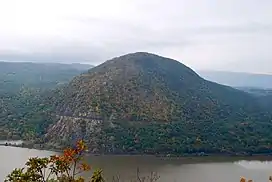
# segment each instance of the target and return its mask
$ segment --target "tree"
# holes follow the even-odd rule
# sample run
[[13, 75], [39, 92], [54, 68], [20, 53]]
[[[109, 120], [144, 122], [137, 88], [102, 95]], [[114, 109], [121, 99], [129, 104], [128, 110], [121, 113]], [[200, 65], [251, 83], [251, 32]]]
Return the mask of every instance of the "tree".
[[[13, 170], [7, 177], [6, 182], [85, 182], [85, 179], [78, 175], [83, 172], [88, 171], [92, 168], [88, 164], [83, 161], [83, 153], [86, 149], [86, 146], [83, 140], [79, 140], [74, 148], [69, 148], [65, 149], [62, 155], [56, 155], [49, 157], [41, 158], [35, 157], [28, 160], [25, 168], [21, 168]], [[91, 177], [90, 182], [103, 182], [104, 180], [102, 174], [102, 170], [99, 169], [94, 171]]]

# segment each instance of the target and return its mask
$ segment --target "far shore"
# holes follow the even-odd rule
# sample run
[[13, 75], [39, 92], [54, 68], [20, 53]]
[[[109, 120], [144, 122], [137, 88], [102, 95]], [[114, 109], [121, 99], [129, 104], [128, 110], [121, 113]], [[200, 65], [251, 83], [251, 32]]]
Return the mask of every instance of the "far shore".
[[[221, 159], [224, 161], [223, 159], [226, 158], [246, 159], [250, 159], [267, 160], [267, 159], [272, 160], [272, 153], [264, 153], [244, 154], [240, 153], [234, 154], [216, 153], [218, 154], [207, 153], [203, 154], [179, 154], [181, 155], [175, 154], [147, 154], [131, 153], [127, 154], [107, 153], [92, 153], [86, 152], [85, 155], [88, 156], [113, 156], [128, 157], [133, 156], [137, 157], [144, 156], [164, 158], [171, 158], [192, 159], [214, 159], [216, 158]], [[43, 147], [45, 148], [35, 147], [30, 147], [26, 145], [7, 143], [9, 142], [5, 143], [0, 143], [0, 146], [21, 148], [37, 150], [49, 151], [58, 153], [62, 153], [63, 150]]]

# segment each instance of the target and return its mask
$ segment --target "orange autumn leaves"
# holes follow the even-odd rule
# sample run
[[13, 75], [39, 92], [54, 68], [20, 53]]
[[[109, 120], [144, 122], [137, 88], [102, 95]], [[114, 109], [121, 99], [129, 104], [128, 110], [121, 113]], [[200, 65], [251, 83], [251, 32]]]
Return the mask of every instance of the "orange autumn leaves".
[[82, 154], [87, 148], [84, 142], [82, 141], [84, 140], [79, 140], [81, 141], [78, 141], [75, 148], [74, 149], [72, 148], [68, 148], [64, 150], [63, 155], [59, 156], [51, 156], [52, 159], [64, 161], [69, 162], [75, 162], [81, 159], [81, 156]]
[[[68, 148], [64, 150], [63, 155], [57, 156], [51, 156], [51, 160], [60, 167], [62, 167], [64, 171], [71, 170], [72, 166], [74, 167], [72, 177], [76, 176], [75, 175], [85, 171], [89, 171], [91, 168], [88, 164], [82, 161], [82, 154], [87, 148], [83, 140], [79, 140], [81, 141], [78, 141], [75, 148]], [[75, 171], [75, 169], [76, 168], [80, 171]]]
[[246, 178], [245, 177], [241, 177], [240, 182], [254, 182], [251, 180], [246, 180]]
[[78, 169], [85, 171], [89, 171], [91, 168], [88, 164], [84, 163], [83, 163], [79, 165]]
[[[84, 179], [82, 177], [78, 177], [79, 174], [86, 171], [88, 171], [92, 168], [88, 164], [84, 162], [82, 157], [84, 152], [87, 148], [83, 140], [79, 140], [74, 148], [69, 148], [65, 149], [62, 155], [55, 155], [48, 158], [40, 158], [36, 157], [34, 158], [30, 158], [27, 162], [25, 168], [15, 169], [12, 173], [7, 176], [6, 182], [38, 182], [55, 181], [53, 182], [63, 181], [78, 182], [76, 181], [84, 182]], [[99, 173], [94, 172], [91, 179], [97, 179], [95, 178], [103, 179], [101, 170], [98, 170]], [[99, 176], [93, 176], [95, 175], [101, 175]]]
[[[245, 177], [241, 177], [240, 180], [240, 182], [253, 182], [253, 180], [249, 179], [248, 181]], [[272, 182], [272, 176], [270, 176], [269, 179], [270, 182]]]

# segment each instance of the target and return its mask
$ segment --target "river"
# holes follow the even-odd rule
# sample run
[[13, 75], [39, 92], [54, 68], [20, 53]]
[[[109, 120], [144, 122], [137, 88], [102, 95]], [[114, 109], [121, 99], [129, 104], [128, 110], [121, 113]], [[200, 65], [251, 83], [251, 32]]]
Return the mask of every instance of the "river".
[[[112, 177], [119, 175], [123, 180], [134, 178], [137, 170], [135, 169], [139, 168], [142, 175], [150, 174], [151, 171], [156, 172], [161, 176], [159, 181], [176, 182], [239, 182], [240, 176], [245, 176], [252, 179], [256, 182], [264, 182], [268, 181], [268, 177], [272, 174], [272, 162], [270, 162], [271, 158], [269, 159], [264, 157], [260, 158], [248, 158], [226, 157], [209, 157], [187, 158], [160, 158], [148, 156], [89, 156], [85, 158], [93, 168], [102, 168], [107, 181], [111, 181]], [[30, 157], [40, 156], [41, 157], [56, 154], [55, 152], [21, 148], [0, 146], [0, 177], [2, 182], [8, 173], [17, 167], [22, 167], [27, 159]]]

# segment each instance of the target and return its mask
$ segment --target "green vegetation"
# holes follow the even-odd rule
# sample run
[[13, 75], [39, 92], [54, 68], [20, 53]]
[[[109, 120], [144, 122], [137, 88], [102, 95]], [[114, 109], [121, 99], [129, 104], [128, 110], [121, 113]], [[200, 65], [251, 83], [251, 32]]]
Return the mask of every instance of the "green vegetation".
[[272, 96], [272, 89], [255, 88], [248, 87], [240, 87], [236, 88], [252, 94], [256, 96]]
[[38, 64], [34, 63], [18, 62], [14, 63], [6, 62], [0, 62], [0, 94], [6, 93], [10, 94], [11, 93], [15, 93], [22, 88], [35, 88], [40, 89], [53, 88], [64, 83], [68, 82], [75, 76], [89, 69], [92, 66], [77, 64], [69, 64], [47, 63], [42, 63]]
[[16, 63], [0, 62], [0, 139], [18, 139], [22, 137], [26, 139], [31, 138], [36, 135], [40, 135], [44, 129], [52, 122], [49, 112], [53, 108], [50, 104], [45, 102], [50, 90], [70, 81], [75, 76], [87, 69], [86, 65], [71, 64], [71, 65], [52, 63], [45, 64], [25, 63]]
[[[30, 158], [26, 163], [24, 168], [17, 168], [12, 171], [6, 178], [5, 182], [83, 182], [87, 181], [94, 182], [104, 182], [105, 180], [102, 174], [104, 172], [100, 169], [94, 169], [92, 173], [90, 172], [91, 166], [86, 163], [83, 158], [85, 152], [87, 148], [83, 140], [79, 140], [73, 148], [68, 148], [64, 150], [63, 154], [59, 155], [55, 155], [50, 157], [38, 158], [39, 157]], [[137, 169], [136, 178], [129, 181], [134, 182], [156, 182], [160, 177], [155, 172], [151, 172], [149, 176], [141, 176], [139, 169]], [[112, 182], [121, 182], [120, 176], [113, 176]], [[90, 178], [89, 180], [81, 176], [83, 173], [87, 173]]]
[[[6, 182], [83, 182], [85, 181], [83, 177], [78, 177], [81, 173], [90, 170], [90, 166], [82, 161], [83, 153], [86, 149], [86, 147], [83, 141], [78, 141], [75, 149], [69, 148], [64, 151], [63, 155], [40, 158], [35, 157], [28, 160], [26, 164], [26, 168], [21, 168], [13, 170], [7, 177]], [[102, 176], [102, 170], [95, 170], [91, 178], [90, 182], [103, 182], [104, 180]]]
[[245, 87], [239, 87], [241, 88], [237, 88], [251, 94], [256, 97], [258, 98], [260, 104], [267, 108], [271, 108], [272, 106], [272, 89], [255, 88]]
[[[38, 157], [30, 158], [26, 163], [24, 168], [16, 168], [9, 174], [5, 180], [5, 182], [82, 182], [87, 181], [84, 177], [80, 176], [83, 172], [90, 172], [91, 166], [83, 161], [84, 152], [86, 151], [87, 147], [83, 140], [79, 140], [73, 148], [68, 148], [64, 150], [63, 154], [59, 155], [54, 155], [49, 157], [39, 158]], [[155, 182], [161, 178], [157, 173], [151, 172], [149, 176], [141, 177], [139, 169], [137, 169], [136, 177], [135, 180], [131, 179], [130, 182]], [[105, 180], [102, 174], [104, 172], [100, 169], [96, 169], [91, 173], [89, 182], [104, 182]], [[121, 182], [120, 176], [114, 177], [113, 175], [112, 182]], [[244, 177], [240, 177], [240, 182], [253, 182], [253, 180], [248, 180]], [[269, 177], [269, 181], [271, 181], [272, 177]]]
[[[267, 154], [271, 152], [272, 126], [272, 116], [269, 104], [260, 98], [239, 90], [204, 80], [189, 68], [177, 61], [147, 53], [134, 53], [112, 59], [74, 78], [67, 84], [51, 90], [45, 89], [39, 92], [33, 92], [26, 98], [19, 96], [18, 104], [12, 104], [18, 99], [12, 99], [13, 102], [5, 101], [13, 106], [21, 105], [12, 110], [14, 114], [3, 116], [4, 121], [8, 118], [7, 124], [12, 137], [17, 132], [31, 141], [34, 147], [59, 149], [69, 146], [79, 139], [84, 139], [91, 153], [135, 154], [182, 155], [208, 155], [212, 154], [241, 155]], [[23, 121], [21, 125], [18, 121]]]
[[113, 115], [116, 119], [128, 121], [163, 121], [167, 122], [171, 121], [190, 120], [213, 119], [228, 119], [231, 117], [242, 119], [252, 113], [259, 113], [263, 111], [261, 107], [253, 97], [235, 89], [210, 82], [205, 80], [200, 77], [190, 69], [178, 62], [173, 60], [146, 53], [137, 53], [123, 56], [106, 62], [92, 69], [87, 73], [73, 79], [68, 86], [63, 89], [58, 97], [59, 98], [56, 104], [59, 108], [59, 112], [72, 112], [73, 116], [78, 116], [80, 112], [90, 115], [95, 113], [107, 118]]
[[146, 53], [135, 53], [112, 59], [92, 69], [87, 73], [75, 78], [66, 86], [60, 89], [53, 94], [55, 102], [56, 113], [60, 118], [57, 123], [49, 128], [46, 133], [38, 143], [52, 147], [64, 146], [71, 141], [80, 138], [84, 138], [92, 153], [138, 154], [143, 153], [154, 154], [199, 155], [216, 154], [237, 155], [266, 154], [270, 152], [271, 131], [272, 127], [270, 110], [262, 104], [258, 98], [241, 91], [204, 80], [187, 67], [176, 61]]

